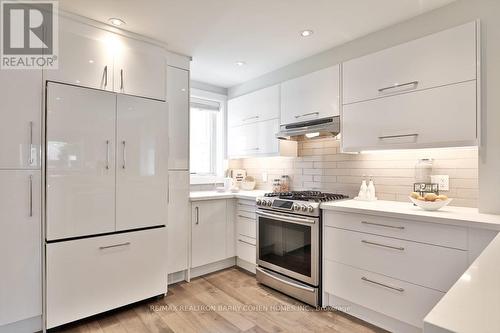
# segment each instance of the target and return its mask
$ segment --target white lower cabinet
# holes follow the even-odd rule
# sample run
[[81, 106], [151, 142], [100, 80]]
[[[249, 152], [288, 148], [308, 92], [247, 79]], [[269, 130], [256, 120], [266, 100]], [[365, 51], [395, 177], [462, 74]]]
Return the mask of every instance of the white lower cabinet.
[[237, 257], [247, 262], [255, 265], [256, 263], [256, 242], [255, 238], [246, 237], [246, 236], [240, 234], [238, 237], [236, 246], [237, 248]]
[[188, 269], [189, 253], [189, 232], [190, 214], [189, 191], [189, 171], [169, 171], [168, 211], [168, 274], [181, 271]]
[[74, 240], [47, 244], [47, 328], [51, 328], [135, 302], [167, 293], [167, 231], [165, 227], [147, 230]]
[[0, 262], [1, 269], [0, 278], [0, 331], [4, 325], [39, 316], [42, 314], [41, 242], [41, 180], [40, 171], [20, 170], [1, 170], [0, 175]]
[[[243, 200], [238, 200], [236, 212], [236, 255], [239, 259], [251, 264], [256, 265], [256, 228], [257, 224], [255, 211], [256, 207], [255, 201]], [[252, 266], [244, 265], [239, 265], [246, 269], [248, 269]], [[240, 260], [239, 264], [241, 264]]]
[[191, 268], [197, 267], [213, 263], [227, 258], [227, 233], [228, 223], [233, 223], [228, 219], [227, 208], [228, 200], [208, 200], [206, 201], [192, 202], [192, 220], [191, 261]]

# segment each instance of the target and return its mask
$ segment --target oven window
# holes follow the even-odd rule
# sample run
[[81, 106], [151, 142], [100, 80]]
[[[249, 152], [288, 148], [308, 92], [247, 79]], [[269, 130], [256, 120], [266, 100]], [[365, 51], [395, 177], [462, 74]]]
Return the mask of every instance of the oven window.
[[280, 221], [263, 217], [259, 217], [259, 259], [283, 268], [306, 276], [311, 277], [311, 227], [309, 226]]

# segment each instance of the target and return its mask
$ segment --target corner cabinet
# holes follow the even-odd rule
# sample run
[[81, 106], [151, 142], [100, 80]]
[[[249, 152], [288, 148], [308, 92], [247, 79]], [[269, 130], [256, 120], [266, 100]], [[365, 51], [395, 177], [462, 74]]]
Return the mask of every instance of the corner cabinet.
[[479, 60], [477, 55], [478, 33], [477, 22], [472, 22], [372, 54], [345, 62], [342, 69], [343, 86], [342, 133], [342, 150], [348, 152], [367, 150], [469, 146], [478, 144], [479, 132], [478, 86]]
[[228, 139], [227, 148], [227, 154], [229, 158], [238, 158], [264, 156], [297, 156], [297, 143], [290, 141], [282, 141], [277, 139], [275, 134], [279, 132], [280, 120], [280, 90], [278, 85], [259, 90], [236, 98], [228, 101], [228, 128], [227, 135]]
[[339, 115], [340, 101], [340, 64], [290, 80], [286, 81], [281, 84], [281, 125], [289, 124], [319, 119], [331, 117]]

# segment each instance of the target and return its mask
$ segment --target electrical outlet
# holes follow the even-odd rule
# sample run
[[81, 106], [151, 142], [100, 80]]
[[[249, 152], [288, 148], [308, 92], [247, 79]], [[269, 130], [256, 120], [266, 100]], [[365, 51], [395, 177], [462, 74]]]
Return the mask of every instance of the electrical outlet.
[[431, 182], [439, 184], [439, 190], [442, 191], [449, 191], [449, 175], [432, 175], [431, 178]]

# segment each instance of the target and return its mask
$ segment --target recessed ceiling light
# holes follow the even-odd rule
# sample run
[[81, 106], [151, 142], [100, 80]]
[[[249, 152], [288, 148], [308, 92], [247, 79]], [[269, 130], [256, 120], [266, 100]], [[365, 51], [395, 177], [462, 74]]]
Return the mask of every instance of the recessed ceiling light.
[[300, 32], [301, 36], [304, 37], [308, 37], [312, 35], [314, 33], [313, 30], [304, 30]]
[[109, 18], [108, 20], [112, 25], [117, 26], [125, 25], [126, 23], [122, 19], [116, 18]]
[[240, 67], [244, 66], [245, 64], [246, 66], [246, 62], [242, 61], [238, 61], [237, 63], [236, 61], [236, 65]]

